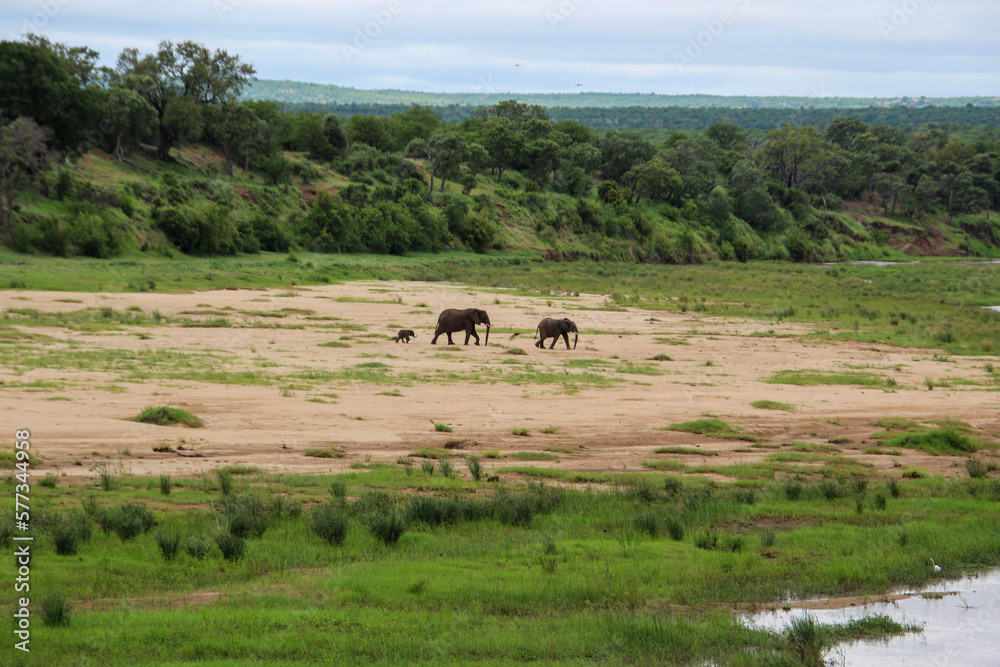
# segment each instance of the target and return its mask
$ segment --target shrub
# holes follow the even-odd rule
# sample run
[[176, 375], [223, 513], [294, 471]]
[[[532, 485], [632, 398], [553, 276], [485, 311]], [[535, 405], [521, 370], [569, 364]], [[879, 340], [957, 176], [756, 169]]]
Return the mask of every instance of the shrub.
[[664, 490], [667, 496], [673, 497], [679, 494], [683, 489], [683, 483], [679, 478], [672, 476], [667, 476], [664, 480]]
[[312, 508], [309, 517], [309, 528], [328, 545], [342, 545], [346, 538], [349, 525], [348, 517], [339, 502], [327, 502]]
[[53, 531], [52, 537], [57, 555], [76, 555], [79, 541], [78, 533], [72, 525], [64, 524], [58, 524]]
[[232, 489], [232, 473], [227, 469], [224, 468], [216, 470], [216, 474], [219, 484], [221, 492], [223, 496], [230, 496]]
[[229, 496], [223, 502], [221, 507], [222, 513], [227, 521], [229, 533], [234, 536], [242, 538], [262, 536], [266, 531], [270, 522], [270, 516], [268, 510], [260, 496], [253, 494], [246, 493]]
[[466, 464], [474, 481], [481, 481], [484, 471], [480, 458], [476, 455], [470, 455], [466, 460]]
[[801, 665], [824, 665], [823, 657], [825, 642], [822, 626], [816, 621], [815, 617], [807, 613], [803, 616], [793, 618], [786, 631], [785, 638], [788, 649], [798, 660]]
[[225, 559], [232, 562], [236, 562], [242, 559], [245, 553], [246, 545], [246, 540], [238, 536], [231, 533], [221, 533], [215, 536], [216, 543], [219, 547]]
[[68, 626], [70, 623], [72, 608], [62, 593], [53, 593], [43, 598], [41, 603], [42, 611], [42, 620], [45, 625], [51, 627]]
[[435, 469], [435, 466], [433, 461], [429, 459], [423, 459], [421, 465], [421, 469], [428, 477], [432, 477]]
[[756, 495], [754, 489], [736, 489], [733, 493], [733, 498], [737, 503], [747, 505], [753, 505], [756, 501]]
[[190, 536], [185, 542], [185, 549], [190, 556], [199, 560], [203, 559], [209, 552], [211, 548], [211, 541], [201, 536]]
[[887, 506], [887, 500], [884, 494], [879, 492], [874, 496], [873, 503], [875, 509], [880, 510], [885, 510]]
[[802, 487], [798, 482], [789, 481], [784, 484], [784, 490], [786, 498], [790, 501], [798, 500], [801, 495]]
[[346, 500], [347, 492], [347, 483], [342, 479], [333, 479], [330, 485], [329, 491], [333, 497], [342, 503]]
[[155, 535], [155, 539], [164, 560], [169, 561], [174, 560], [180, 550], [181, 542], [181, 537], [179, 533], [172, 530], [159, 532]]
[[162, 495], [169, 495], [171, 491], [172, 486], [171, 479], [169, 475], [160, 475], [159, 480], [159, 485], [160, 491]]
[[86, 513], [79, 510], [75, 510], [62, 515], [56, 515], [51, 537], [57, 554], [62, 555], [75, 555], [81, 542], [89, 541], [92, 535], [91, 519]]
[[644, 503], [651, 503], [659, 500], [659, 495], [655, 487], [644, 480], [635, 480], [627, 483], [622, 490], [623, 494], [627, 499]]
[[985, 478], [988, 471], [988, 466], [981, 461], [974, 459], [969, 459], [964, 463], [970, 478]]
[[822, 496], [828, 500], [834, 500], [843, 496], [843, 488], [837, 483], [831, 480], [823, 480], [818, 486], [819, 491]]
[[388, 512], [379, 514], [369, 514], [366, 521], [367, 527], [370, 533], [377, 539], [383, 543], [390, 546], [396, 544], [401, 537], [407, 530], [407, 522], [404, 516], [394, 509]]
[[853, 478], [851, 483], [852, 488], [855, 494], [862, 495], [866, 493], [868, 484], [867, 480], [863, 478]]
[[393, 511], [394, 507], [394, 500], [386, 491], [366, 491], [355, 502], [351, 508], [354, 514], [361, 517], [372, 514], [384, 514]]
[[694, 538], [694, 544], [697, 548], [705, 550], [713, 550], [716, 548], [718, 541], [718, 535], [712, 532], [700, 532]]
[[672, 517], [665, 519], [665, 527], [671, 540], [675, 541], [679, 541], [683, 540], [684, 534], [684, 530], [683, 526], [679, 521]]
[[105, 533], [114, 532], [122, 541], [127, 541], [147, 532], [155, 525], [155, 519], [151, 511], [144, 506], [128, 502], [126, 502], [116, 508], [105, 511], [98, 520]]
[[660, 519], [656, 513], [647, 511], [639, 514], [633, 517], [633, 526], [637, 533], [644, 533], [652, 537], [657, 537], [660, 529]]
[[453, 473], [453, 467], [450, 461], [446, 459], [440, 459], [438, 463], [442, 475], [446, 478], [451, 478]]
[[900, 484], [895, 480], [890, 480], [888, 487], [890, 494], [893, 498], [900, 498], [901, 489]]
[[55, 488], [58, 483], [58, 478], [54, 475], [46, 475], [37, 483], [41, 486], [47, 488]]
[[443, 499], [425, 495], [413, 495], [408, 500], [403, 511], [408, 522], [417, 522], [432, 526], [457, 522], [461, 517], [462, 511], [459, 503], [454, 499]]

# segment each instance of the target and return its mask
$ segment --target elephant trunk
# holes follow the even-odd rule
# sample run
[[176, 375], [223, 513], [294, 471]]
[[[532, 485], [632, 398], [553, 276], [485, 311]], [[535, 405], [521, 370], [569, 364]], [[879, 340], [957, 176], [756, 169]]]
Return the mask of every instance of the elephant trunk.
[[486, 332], [485, 337], [484, 346], [487, 346], [488, 344], [489, 335], [490, 331], [490, 325], [488, 322], [486, 325]]
[[574, 342], [573, 349], [575, 350], [577, 345], [578, 337], [578, 333], [575, 333], [574, 338]]

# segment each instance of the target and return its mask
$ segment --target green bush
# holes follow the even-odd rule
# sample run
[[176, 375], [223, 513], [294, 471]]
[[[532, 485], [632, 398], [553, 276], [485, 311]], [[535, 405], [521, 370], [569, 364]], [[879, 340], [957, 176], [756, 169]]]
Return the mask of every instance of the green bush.
[[466, 460], [466, 464], [473, 480], [477, 482], [483, 478], [484, 474], [484, 470], [479, 456], [472, 453]]
[[184, 548], [191, 557], [199, 560], [203, 559], [209, 552], [211, 548], [211, 541], [202, 536], [189, 536], [184, 544]]
[[222, 502], [221, 511], [227, 523], [229, 533], [238, 538], [261, 537], [266, 531], [270, 522], [270, 514], [261, 497], [256, 494], [245, 493], [227, 496]]
[[656, 513], [647, 511], [639, 514], [633, 517], [633, 526], [636, 532], [646, 534], [651, 537], [657, 537], [660, 529], [660, 518]]
[[399, 512], [394, 509], [388, 512], [379, 514], [368, 514], [366, 517], [366, 525], [370, 533], [377, 539], [383, 543], [390, 546], [396, 544], [401, 537], [406, 531], [408, 527], [405, 517]]
[[684, 529], [682, 524], [676, 519], [672, 517], [670, 517], [665, 520], [665, 527], [671, 540], [676, 541], [681, 541], [684, 537]]
[[41, 604], [41, 615], [44, 625], [51, 627], [64, 627], [70, 624], [72, 608], [65, 596], [61, 593], [53, 593], [43, 598]]
[[225, 559], [232, 562], [238, 562], [243, 558], [246, 548], [246, 540], [239, 536], [229, 533], [221, 533], [215, 536], [216, 543], [219, 547]]
[[105, 533], [114, 533], [125, 542], [149, 531], [155, 524], [155, 519], [151, 511], [146, 506], [126, 502], [118, 507], [104, 511], [98, 520]]
[[349, 520], [340, 503], [331, 501], [318, 505], [311, 510], [309, 516], [309, 527], [313, 532], [329, 545], [341, 546], [345, 540], [349, 526]]
[[180, 550], [181, 542], [181, 536], [176, 531], [171, 530], [158, 532], [154, 537], [164, 560], [170, 561], [174, 560]]
[[171, 493], [172, 485], [171, 479], [169, 475], [160, 475], [159, 480], [159, 485], [160, 491], [162, 495], [168, 495]]

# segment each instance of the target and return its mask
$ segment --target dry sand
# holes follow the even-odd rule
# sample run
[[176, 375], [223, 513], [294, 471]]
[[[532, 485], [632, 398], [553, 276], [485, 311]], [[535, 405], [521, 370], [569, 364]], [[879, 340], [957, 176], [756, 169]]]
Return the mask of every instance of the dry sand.
[[[897, 475], [910, 466], [949, 476], [966, 476], [963, 459], [902, 450], [898, 456], [864, 453], [881, 417], [963, 420], [991, 439], [1000, 434], [1000, 395], [981, 358], [935, 356], [935, 351], [816, 339], [808, 326], [681, 313], [604, 309], [604, 296], [516, 296], [503, 292], [432, 283], [374, 281], [287, 290], [223, 290], [188, 294], [13, 292], [0, 293], [1, 307], [62, 311], [110, 307], [122, 312], [131, 305], [172, 319], [171, 325], [95, 332], [24, 326], [23, 330], [52, 336], [46, 350], [85, 352], [96, 348], [214, 354], [216, 370], [259, 372], [276, 378], [268, 385], [226, 384], [157, 377], [129, 381], [120, 368], [0, 368], [0, 406], [7, 429], [30, 428], [35, 452], [43, 457], [34, 474], [50, 472], [79, 479], [96, 478], [96, 464], [120, 460], [134, 475], [197, 475], [223, 465], [250, 465], [274, 472], [338, 472], [365, 461], [390, 463], [424, 446], [440, 447], [450, 440], [472, 440], [471, 451], [541, 451], [549, 447], [582, 447], [574, 453], [557, 453], [558, 460], [526, 463], [582, 471], [641, 471], [643, 460], [670, 459], [693, 465], [757, 461], [774, 451], [737, 440], [721, 440], [657, 428], [710, 415], [726, 421], [773, 445], [839, 442], [840, 453], [875, 465], [874, 475]], [[488, 346], [463, 346], [464, 333], [430, 346], [437, 315], [444, 307], [485, 307], [494, 325]], [[899, 385], [890, 391], [852, 386], [803, 387], [766, 383], [778, 370], [865, 371], [894, 378]], [[572, 317], [581, 329], [578, 349], [536, 349], [529, 333], [511, 338], [511, 329], [531, 330], [543, 316]], [[151, 404], [184, 408], [205, 420], [201, 430], [140, 424], [125, 420]], [[291, 372], [318, 371], [335, 374], [371, 361], [385, 364], [394, 380], [384, 385], [358, 380], [286, 378]], [[225, 308], [230, 327], [184, 327], [178, 319], [216, 319]], [[304, 451], [333, 443], [347, 453], [343, 459], [305, 457]], [[705, 450], [706, 456], [653, 454], [655, 447], [682, 446]], [[612, 380], [610, 387], [574, 382], [571, 374], [592, 373]], [[765, 399], [793, 405], [792, 412], [753, 408], [750, 403]], [[418, 336], [408, 344], [391, 342], [399, 328], [413, 328]], [[279, 318], [248, 314], [283, 309], [310, 311]], [[569, 374], [565, 381], [535, 382], [531, 373]], [[655, 367], [661, 375], [626, 372], [628, 364]], [[487, 469], [518, 464], [510, 459], [485, 459]], [[59, 383], [48, 390], [21, 386], [38, 380]], [[927, 390], [926, 377], [952, 386]], [[435, 432], [432, 421], [450, 425], [452, 433]], [[671, 361], [650, 361], [658, 354], [670, 355]], [[528, 429], [528, 437], [512, 434], [512, 429]], [[334, 340], [347, 347], [321, 347]]]

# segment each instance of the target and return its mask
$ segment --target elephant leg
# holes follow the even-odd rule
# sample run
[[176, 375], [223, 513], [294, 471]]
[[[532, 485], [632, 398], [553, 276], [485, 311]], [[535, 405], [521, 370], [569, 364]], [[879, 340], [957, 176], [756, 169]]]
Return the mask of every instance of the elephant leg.
[[448, 345], [454, 345], [452, 337], [452, 332], [447, 332]]
[[543, 349], [544, 347], [543, 342], [544, 344], [544, 338], [542, 338], [534, 344], [536, 348]]
[[555, 344], [558, 342], [559, 337], [558, 335], [554, 337], [553, 336], [549, 350], [554, 349]]
[[568, 333], [564, 331], [562, 335], [566, 345], [566, 350], [570, 349], [570, 345], [568, 339]]

